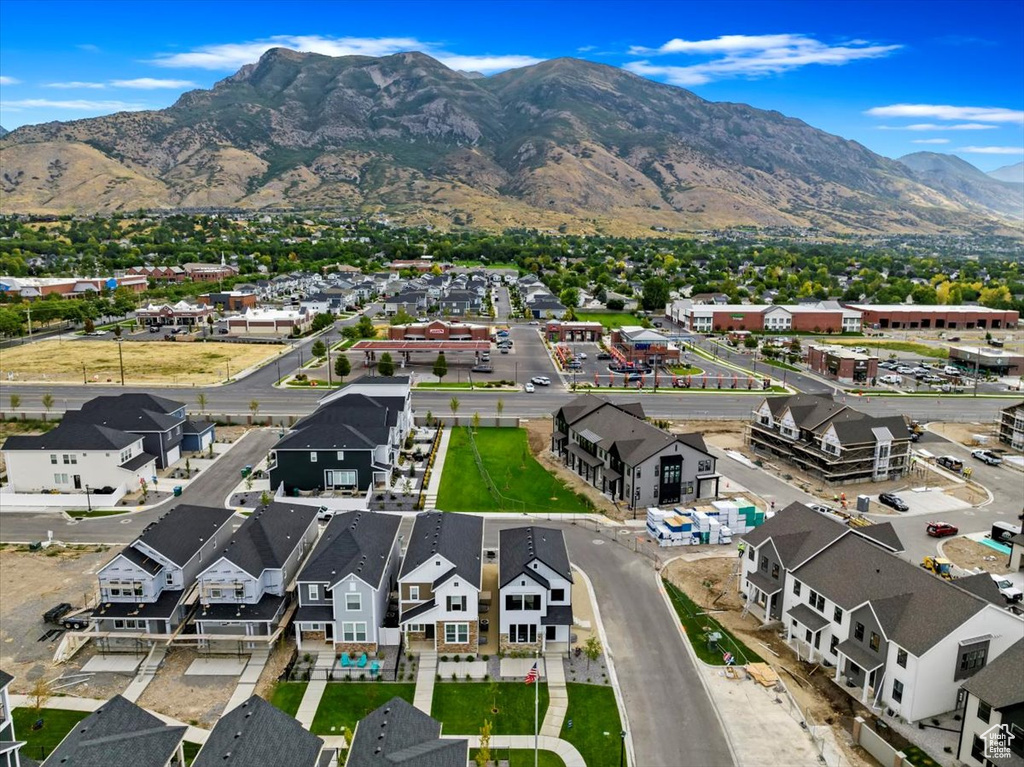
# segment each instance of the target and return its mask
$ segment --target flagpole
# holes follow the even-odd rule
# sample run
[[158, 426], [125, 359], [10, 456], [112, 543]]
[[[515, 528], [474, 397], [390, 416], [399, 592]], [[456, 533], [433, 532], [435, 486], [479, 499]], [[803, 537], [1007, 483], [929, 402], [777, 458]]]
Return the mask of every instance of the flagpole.
[[535, 687], [535, 762], [534, 767], [538, 767], [539, 759], [539, 686], [540, 682], [539, 665], [539, 652], [536, 651], [538, 675], [534, 685]]

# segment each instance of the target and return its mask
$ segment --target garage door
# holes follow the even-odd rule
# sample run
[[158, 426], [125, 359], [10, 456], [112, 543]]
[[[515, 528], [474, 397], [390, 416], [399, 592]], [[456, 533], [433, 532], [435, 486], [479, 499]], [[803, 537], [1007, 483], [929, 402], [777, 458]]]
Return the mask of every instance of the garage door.
[[200, 449], [205, 450], [209, 447], [212, 442], [213, 438], [213, 434], [212, 430], [200, 435]]
[[167, 466], [171, 465], [178, 461], [180, 457], [180, 445], [175, 447], [168, 451], [167, 456]]

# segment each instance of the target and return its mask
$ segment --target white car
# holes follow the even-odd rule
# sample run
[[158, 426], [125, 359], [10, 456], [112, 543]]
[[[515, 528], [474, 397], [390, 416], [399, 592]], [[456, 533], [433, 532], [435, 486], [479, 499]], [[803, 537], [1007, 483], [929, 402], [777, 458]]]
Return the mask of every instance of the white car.
[[577, 355], [577, 359], [585, 360], [588, 358], [586, 352], [582, 352]]
[[991, 465], [998, 465], [1002, 463], [1002, 458], [986, 449], [977, 449], [972, 451], [971, 456], [975, 459], [980, 460], [986, 464]]
[[526, 383], [524, 387], [524, 391], [528, 393], [532, 393], [535, 391], [535, 387], [533, 383], [529, 382], [527, 383]]
[[537, 383], [544, 386], [550, 386], [551, 382], [550, 378], [546, 376], [541, 376], [537, 378]]
[[882, 384], [897, 385], [902, 384], [902, 376], [895, 374], [888, 374], [880, 377], [879, 380]]

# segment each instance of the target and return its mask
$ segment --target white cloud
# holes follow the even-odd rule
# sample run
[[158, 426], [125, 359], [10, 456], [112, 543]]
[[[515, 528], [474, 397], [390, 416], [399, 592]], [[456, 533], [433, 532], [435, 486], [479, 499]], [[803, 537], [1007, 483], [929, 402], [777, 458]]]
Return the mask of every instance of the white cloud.
[[997, 107], [986, 107], [916, 104], [895, 104], [868, 109], [865, 114], [881, 117], [929, 118], [943, 120], [962, 120], [993, 123], [1024, 122], [1024, 111]]
[[581, 46], [575, 50], [580, 53], [584, 53], [593, 51], [597, 49], [597, 45], [587, 45]]
[[83, 51], [93, 53], [97, 53], [102, 50], [96, 45], [87, 43], [85, 44], [80, 44], [75, 47]]
[[188, 80], [172, 79], [162, 79], [145, 77], [125, 80], [112, 80], [110, 84], [114, 87], [146, 90], [163, 89], [180, 89], [197, 87], [196, 83]]
[[1024, 154], [1024, 147], [992, 146], [968, 146], [958, 148], [956, 151], [960, 152], [978, 154], [1003, 155], [1017, 155]]
[[67, 81], [65, 82], [53, 82], [44, 84], [44, 87], [59, 89], [104, 89], [106, 85], [100, 82], [76, 81]]
[[946, 144], [950, 143], [950, 139], [942, 138], [931, 138], [929, 139], [920, 139], [912, 140], [911, 143], [918, 144]]
[[902, 45], [875, 45], [863, 40], [854, 40], [838, 45], [831, 45], [802, 34], [780, 34], [776, 35], [727, 35], [712, 39], [695, 41], [674, 39], [657, 48], [634, 46], [630, 48], [630, 54], [650, 57], [674, 54], [713, 56], [712, 60], [688, 65], [655, 65], [646, 59], [625, 64], [627, 70], [643, 76], [664, 78], [670, 83], [687, 86], [698, 85], [721, 79], [740, 77], [752, 78], [780, 74], [811, 64], [841, 66], [855, 60], [883, 58], [900, 49]]
[[5, 101], [0, 102], [0, 109], [15, 111], [20, 111], [28, 109], [53, 109], [79, 111], [114, 112], [119, 111], [137, 111], [149, 108], [145, 105], [125, 102], [116, 100], [87, 100], [83, 99], [71, 100], [29, 99]]
[[941, 124], [922, 123], [903, 126], [889, 126], [887, 125], [877, 126], [877, 130], [899, 130], [922, 131], [952, 131], [967, 130], [971, 131], [980, 130], [991, 130], [996, 129], [1000, 126], [977, 123], [965, 123], [945, 125]]
[[18, 79], [13, 77], [5, 76], [0, 76], [0, 86], [7, 85], [16, 85], [22, 82]]

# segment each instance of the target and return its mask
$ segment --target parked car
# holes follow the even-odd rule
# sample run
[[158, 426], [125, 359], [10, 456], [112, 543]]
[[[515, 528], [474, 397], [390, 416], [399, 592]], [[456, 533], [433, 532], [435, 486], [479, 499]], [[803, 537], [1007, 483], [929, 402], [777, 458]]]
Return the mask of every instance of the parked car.
[[822, 504], [814, 504], [812, 503], [807, 506], [814, 511], [821, 513], [831, 513], [835, 510], [826, 505]]
[[912, 375], [914, 371], [913, 367], [906, 365], [901, 365], [896, 368], [896, 372], [903, 375]]
[[909, 507], [900, 497], [893, 493], [881, 493], [878, 497], [879, 503], [890, 507], [898, 511], [903, 512], [908, 511]]
[[957, 368], [953, 366], [947, 365], [944, 366], [942, 371], [945, 375], [950, 376], [956, 376], [960, 375], [961, 371]]
[[902, 377], [897, 374], [887, 374], [880, 377], [879, 380], [882, 384], [898, 385], [902, 383]]
[[608, 360], [612, 359], [611, 353], [607, 352], [598, 353], [596, 358], [599, 360]]
[[972, 458], [980, 460], [989, 465], [998, 465], [1002, 463], [1002, 458], [994, 453], [986, 449], [977, 449], [971, 452]]
[[943, 522], [929, 522], [926, 527], [926, 532], [929, 536], [938, 538], [957, 535], [959, 531], [957, 527], [951, 524]]
[[958, 473], [963, 470], [963, 462], [953, 456], [947, 455], [939, 456], [936, 460], [937, 465]]
[[583, 366], [581, 362], [577, 360], [571, 360], [567, 365], [568, 370], [581, 370]]
[[500, 353], [503, 354], [509, 354], [509, 348], [504, 346], [500, 348]]
[[933, 375], [927, 375], [921, 379], [923, 383], [932, 384], [940, 384], [944, 381], [941, 377]]
[[148, 327], [148, 332], [152, 334], [153, 333], [157, 333], [161, 330], [160, 329], [157, 325], [152, 325]]
[[531, 379], [531, 383], [539, 385], [540, 383], [541, 376], [535, 376]]
[[999, 591], [1008, 603], [1019, 603], [1024, 597], [1024, 591], [1018, 588], [1004, 575], [990, 574]]
[[488, 374], [493, 372], [493, 366], [486, 364], [480, 364], [472, 367], [471, 372]]
[[550, 378], [546, 376], [541, 376], [537, 378], [539, 384], [545, 386], [550, 386], [551, 382]]
[[588, 355], [584, 352], [580, 352], [577, 356], [577, 358], [581, 360], [585, 360], [588, 359]]
[[535, 387], [533, 383], [527, 382], [524, 387], [524, 391], [528, 393], [532, 393], [535, 391]]
[[532, 326], [538, 326], [540, 325], [539, 321], [534, 320], [534, 321], [529, 322], [529, 325]]
[[220, 334], [224, 335], [229, 333], [229, 330], [226, 328], [220, 328], [216, 331]]
[[317, 520], [323, 522], [329, 522], [332, 517], [339, 512], [334, 510], [332, 510], [325, 506], [320, 506], [317, 511]]

